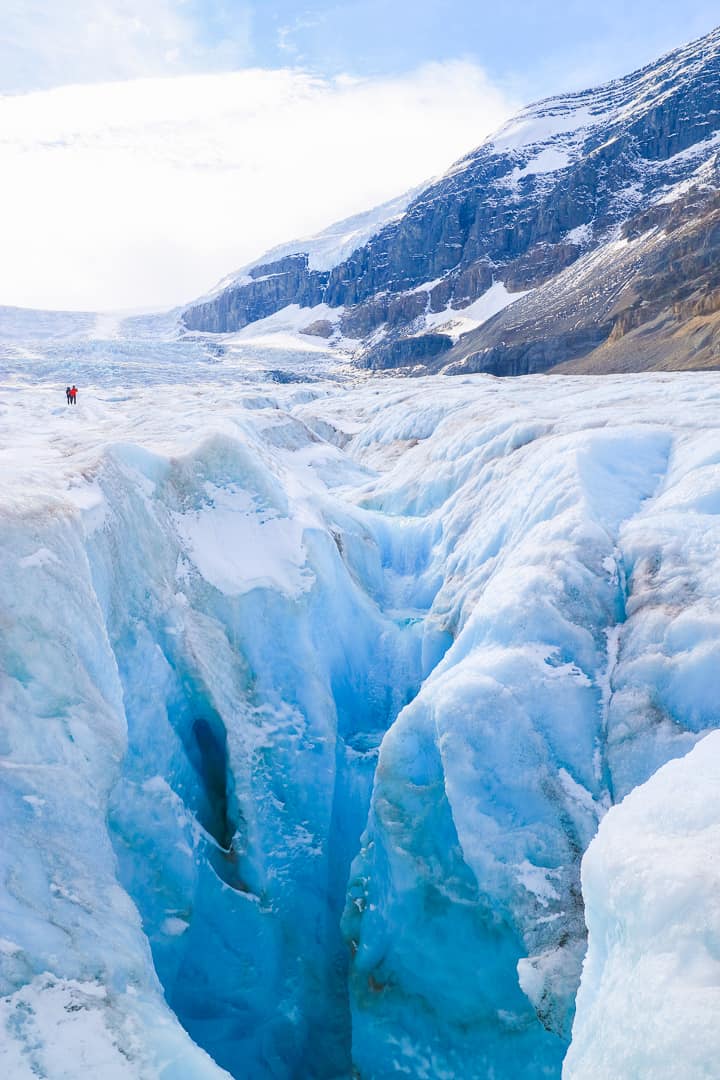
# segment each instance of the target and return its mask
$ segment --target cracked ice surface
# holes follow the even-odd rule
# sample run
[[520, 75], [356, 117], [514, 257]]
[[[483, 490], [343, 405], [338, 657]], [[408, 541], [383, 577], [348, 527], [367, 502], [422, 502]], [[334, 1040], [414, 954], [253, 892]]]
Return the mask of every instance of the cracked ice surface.
[[[360, 1076], [483, 1077], [560, 1076], [586, 942], [579, 863], [608, 807], [717, 726], [720, 379], [713, 375], [582, 378], [365, 380], [355, 385], [272, 386], [227, 379], [116, 390], [121, 364], [69, 411], [55, 385], [0, 387], [3, 595], [1, 673], [0, 1061], [10, 1076], [200, 1077], [349, 1076], [353, 1062]], [[81, 1047], [68, 1074], [66, 1046]]]

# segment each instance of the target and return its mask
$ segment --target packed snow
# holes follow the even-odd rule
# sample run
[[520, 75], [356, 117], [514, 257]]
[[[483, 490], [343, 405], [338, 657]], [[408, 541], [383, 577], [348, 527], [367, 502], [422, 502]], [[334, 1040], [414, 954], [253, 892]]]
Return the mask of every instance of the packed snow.
[[717, 1076], [720, 1047], [720, 871], [718, 860], [720, 829], [717, 793], [720, 787], [720, 732], [708, 735], [689, 755], [666, 765], [607, 815], [585, 858], [582, 875], [590, 938], [571, 1045], [564, 1072], [565, 1080], [614, 1080], [618, 1077], [651, 1077], [655, 1080], [698, 1080]]
[[497, 153], [523, 150], [559, 136], [575, 135], [591, 127], [607, 122], [608, 117], [606, 113], [591, 109], [586, 102], [558, 99], [551, 99], [523, 111], [503, 126], [488, 142]]
[[465, 307], [457, 309], [449, 305], [440, 312], [424, 315], [424, 330], [439, 330], [456, 340], [463, 334], [478, 328], [495, 315], [526, 295], [528, 291], [509, 292], [503, 282], [497, 280], [480, 297]]
[[[712, 1010], [715, 891], [711, 856], [717, 764], [720, 508], [720, 377], [710, 374], [499, 380], [486, 376], [400, 380], [347, 372], [327, 353], [228, 341], [214, 351], [202, 336], [125, 338], [109, 340], [5, 346], [0, 394], [0, 554], [5, 592], [0, 635], [0, 826], [0, 1063], [8, 1077], [164, 1078], [308, 1076], [518, 1077], [561, 1076], [586, 944], [580, 861], [591, 936], [566, 1072], [572, 1077], [713, 1076], [718, 1050]], [[72, 379], [81, 388], [77, 407], [66, 407], [63, 388]]]
[[284, 349], [291, 352], [313, 352], [319, 354], [327, 354], [328, 348], [326, 339], [307, 333], [308, 328], [317, 322], [327, 323], [334, 337], [333, 344], [338, 344], [338, 337], [340, 333], [339, 323], [345, 309], [341, 307], [332, 308], [325, 304], [319, 304], [312, 307], [302, 307], [297, 304], [290, 304], [271, 315], [247, 325], [239, 331], [221, 336], [223, 340], [229, 343], [250, 343], [257, 348], [271, 350]]
[[567, 152], [550, 146], [544, 148], [526, 163], [522, 168], [516, 167], [510, 175], [509, 181], [513, 186], [526, 176], [541, 175], [558, 171], [570, 165], [570, 158]]

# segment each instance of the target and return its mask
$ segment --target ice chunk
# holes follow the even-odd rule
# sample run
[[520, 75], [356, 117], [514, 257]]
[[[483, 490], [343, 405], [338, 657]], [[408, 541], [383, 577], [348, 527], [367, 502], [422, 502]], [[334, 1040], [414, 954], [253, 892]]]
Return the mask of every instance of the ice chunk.
[[582, 878], [589, 938], [571, 1044], [563, 1071], [566, 1080], [614, 1080], [618, 1077], [652, 1077], [661, 1080], [687, 1080], [715, 1076], [720, 1055], [720, 1031], [717, 1020], [720, 1003], [720, 883], [717, 854], [720, 837], [720, 814], [716, 795], [720, 785], [720, 732], [708, 735], [685, 757], [667, 764], [608, 814], [583, 861]]

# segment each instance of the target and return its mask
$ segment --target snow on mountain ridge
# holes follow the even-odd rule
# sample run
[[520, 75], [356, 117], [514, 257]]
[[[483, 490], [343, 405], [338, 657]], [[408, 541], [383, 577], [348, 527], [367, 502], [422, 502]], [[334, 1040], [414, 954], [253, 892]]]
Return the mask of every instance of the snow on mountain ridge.
[[519, 149], [552, 139], [556, 135], [564, 135], [621, 122], [647, 111], [649, 105], [659, 106], [676, 87], [677, 83], [692, 81], [713, 56], [720, 56], [720, 26], [703, 37], [678, 48], [635, 72], [618, 78], [603, 86], [573, 93], [556, 95], [529, 106], [505, 124], [483, 144], [460, 161], [467, 161], [486, 146], [493, 146], [498, 150]]
[[226, 276], [211, 291], [199, 298], [197, 302], [208, 301], [228, 288], [249, 284], [254, 279], [247, 273], [255, 267], [274, 263], [288, 256], [303, 253], [309, 255], [309, 267], [313, 270], [328, 271], [346, 259], [352, 252], [365, 243], [384, 226], [402, 214], [413, 198], [433, 181], [428, 181], [370, 210], [358, 213], [334, 223], [318, 233], [274, 247], [241, 269]]

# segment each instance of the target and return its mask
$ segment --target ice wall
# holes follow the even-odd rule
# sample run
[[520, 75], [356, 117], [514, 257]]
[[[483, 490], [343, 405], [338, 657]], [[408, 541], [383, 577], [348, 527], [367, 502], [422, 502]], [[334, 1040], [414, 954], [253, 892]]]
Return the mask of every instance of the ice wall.
[[[249, 429], [234, 438], [215, 436], [176, 462], [124, 449], [115, 451], [100, 480], [106, 503], [106, 526], [90, 540], [90, 559], [123, 683], [131, 749], [111, 803], [111, 826], [120, 858], [121, 878], [139, 906], [169, 1003], [195, 1038], [236, 1075], [342, 1075], [349, 1069], [350, 1025], [346, 994], [347, 953], [338, 930], [348, 872], [366, 818], [377, 748], [386, 728], [422, 682], [422, 627], [418, 617], [408, 619], [402, 581], [412, 593], [422, 588], [428, 536], [422, 524], [386, 536], [367, 512], [334, 519], [329, 505], [307, 499], [300, 474], [284, 486], [280, 454]], [[298, 453], [315, 445], [304, 425], [287, 419], [271, 438]]]
[[550, 405], [550, 389], [534, 398], [520, 386], [486, 387], [487, 394], [469, 404], [405, 396], [368, 407], [354, 445], [366, 460], [393, 457], [393, 468], [373, 489], [369, 499], [386, 514], [411, 512], [442, 520], [442, 539], [435, 550], [445, 579], [429, 615], [453, 632], [454, 644], [388, 733], [381, 747], [369, 823], [351, 880], [344, 925], [354, 956], [351, 972], [354, 1059], [362, 1075], [381, 1076], [398, 1069], [412, 1075], [517, 1076], [558, 1075], [569, 1036], [585, 933], [579, 877], [579, 859], [609, 805], [717, 724], [718, 669], [717, 562], [720, 440], [715, 418], [718, 388], [660, 379], [642, 387], [642, 404], [621, 381], [573, 385], [568, 397]]
[[[25, 675], [34, 694], [22, 717], [42, 739], [42, 715], [63, 716], [49, 689], [61, 669], [99, 747], [96, 756], [75, 762], [80, 778], [101, 789], [87, 813], [94, 820], [85, 851], [62, 873], [60, 887], [76, 904], [75, 873], [102, 850], [115, 893], [143, 948], [138, 964], [157, 999], [155, 1010], [174, 1013], [194, 1039], [236, 1076], [346, 1076], [350, 1067], [350, 1013], [347, 992], [348, 952], [339, 930], [348, 874], [366, 820], [377, 750], [385, 731], [445, 647], [447, 638], [422, 624], [439, 582], [426, 573], [433, 537], [423, 520], [399, 520], [388, 530], [382, 516], [329, 494], [342, 481], [365, 479], [368, 474], [267, 398], [248, 396], [229, 421], [179, 447], [180, 455], [126, 441], [99, 444], [95, 461], [56, 498], [29, 509], [19, 499], [17, 529], [31, 547], [27, 559], [11, 536], [5, 545], [11, 567], [18, 559], [36, 588], [11, 613], [16, 633], [25, 635], [6, 663], [10, 673], [28, 649], [39, 670]], [[124, 977], [109, 931], [103, 967], [96, 970], [99, 994]], [[80, 925], [100, 935], [103, 899], [84, 900]], [[63, 823], [63, 791], [56, 792], [55, 818], [62, 843], [76, 849], [75, 829]], [[28, 642], [54, 639], [63, 641], [68, 670]], [[53, 964], [37, 959], [39, 970], [75, 978], [75, 968], [57, 956]], [[61, 539], [53, 501], [74, 539], [72, 551]], [[72, 648], [87, 659], [88, 673], [78, 682]], [[155, 1044], [152, 1011], [137, 1038]], [[29, 946], [13, 932], [7, 947], [20, 954]], [[39, 547], [37, 520], [46, 519], [46, 536]], [[104, 712], [96, 716], [96, 699], [105, 700]]]
[[720, 582], [717, 571], [720, 542], [720, 435], [716, 428], [700, 436], [687, 430], [676, 441], [673, 460], [660, 495], [624, 529], [624, 543], [632, 569], [628, 579], [627, 620], [620, 634], [608, 719], [608, 754], [616, 798], [625, 800], [609, 813], [583, 861], [583, 884], [589, 940], [571, 1046], [563, 1073], [567, 1078], [600, 1080], [623, 1076], [649, 1076], [681, 1080], [717, 1074], [718, 888], [715, 850], [718, 838], [717, 787], [720, 749], [717, 734], [708, 735], [685, 757], [654, 771], [669, 758], [680, 756], [720, 720]]
[[[363, 1075], [380, 1076], [399, 1066], [418, 1074], [462, 1075], [469, 1064], [473, 1075], [513, 1076], [520, 1059], [527, 1077], [558, 1070], [567, 1041], [584, 942], [578, 863], [609, 800], [604, 749], [603, 683], [608, 668], [607, 631], [623, 618], [624, 600], [617, 548], [619, 527], [656, 489], [668, 458], [669, 438], [659, 431], [554, 433], [533, 421], [508, 422], [479, 431], [469, 425], [459, 434], [457, 417], [439, 426], [422, 451], [427, 464], [402, 486], [377, 493], [382, 506], [404, 510], [407, 498], [422, 506], [427, 496], [417, 477], [431, 477], [430, 501], [436, 500], [438, 475], [447, 472], [448, 484], [437, 512], [443, 517], [444, 540], [438, 555], [448, 575], [433, 607], [453, 628], [455, 643], [386, 737], [381, 750], [368, 829], [354, 869], [344, 927], [356, 951], [352, 976], [354, 1052]], [[626, 452], [633, 464], [620, 470], [615, 463]]]
[[228, 1075], [192, 1042], [164, 1000], [137, 910], [118, 882], [116, 864], [106, 825], [108, 801], [121, 772], [127, 737], [120, 681], [88, 566], [82, 523], [58, 500], [50, 500], [41, 514], [7, 512], [0, 521], [0, 578], [4, 583], [0, 677], [0, 832], [0, 1072], [9, 1078], [100, 1076], [119, 1080], [156, 1077], [205, 1080]]

